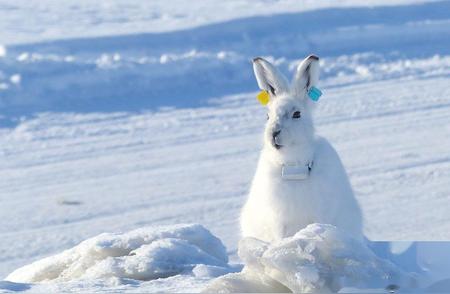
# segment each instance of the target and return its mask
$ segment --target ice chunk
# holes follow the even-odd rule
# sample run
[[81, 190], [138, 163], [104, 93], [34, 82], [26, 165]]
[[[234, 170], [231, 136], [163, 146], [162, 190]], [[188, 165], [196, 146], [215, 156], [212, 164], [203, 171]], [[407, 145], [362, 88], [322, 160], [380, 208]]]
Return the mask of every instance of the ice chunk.
[[[78, 279], [111, 278], [113, 277], [140, 280], [149, 280], [173, 276], [179, 274], [191, 273], [194, 268], [199, 265], [214, 266], [216, 271], [228, 272], [228, 259], [225, 248], [221, 241], [200, 225], [179, 225], [159, 227], [148, 227], [121, 234], [105, 233], [84, 241], [78, 245], [57, 255], [48, 257], [18, 269], [9, 275], [6, 280], [13, 282], [30, 282], [67, 281]], [[203, 275], [207, 275], [208, 271], [203, 271]]]
[[219, 278], [209, 285], [206, 291], [211, 292], [217, 291], [224, 292], [287, 292], [304, 293], [338, 291], [344, 286], [384, 289], [391, 287], [407, 289], [415, 287], [415, 277], [404, 272], [389, 261], [378, 257], [362, 242], [352, 238], [332, 225], [320, 224], [311, 224], [293, 236], [270, 244], [251, 238], [244, 238], [239, 245], [239, 255], [245, 263], [245, 269], [239, 274], [229, 274]]

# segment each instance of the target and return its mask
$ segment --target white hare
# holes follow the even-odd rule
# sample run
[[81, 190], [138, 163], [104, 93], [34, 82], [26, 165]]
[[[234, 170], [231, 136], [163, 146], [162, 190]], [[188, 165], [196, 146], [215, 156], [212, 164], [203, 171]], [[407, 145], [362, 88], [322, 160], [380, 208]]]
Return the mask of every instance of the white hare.
[[265, 129], [263, 147], [247, 201], [241, 213], [241, 226], [243, 237], [254, 237], [268, 242], [293, 235], [301, 229], [312, 223], [331, 224], [359, 239], [363, 240], [361, 211], [352, 191], [347, 175], [338, 155], [327, 140], [315, 135], [312, 117], [312, 108], [314, 103], [307, 94], [317, 84], [319, 76], [319, 58], [311, 54], [299, 64], [291, 85], [281, 73], [270, 63], [262, 58], [255, 58], [252, 63], [259, 87], [271, 94], [268, 105], [268, 118]]

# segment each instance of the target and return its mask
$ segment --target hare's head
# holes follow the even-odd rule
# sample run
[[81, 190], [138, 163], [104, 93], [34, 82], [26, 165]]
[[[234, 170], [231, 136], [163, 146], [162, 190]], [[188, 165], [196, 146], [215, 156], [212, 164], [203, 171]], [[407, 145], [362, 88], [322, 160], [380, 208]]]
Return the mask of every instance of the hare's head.
[[308, 90], [317, 84], [319, 76], [319, 58], [311, 54], [301, 62], [290, 85], [282, 73], [269, 62], [260, 57], [253, 59], [253, 67], [259, 87], [269, 93], [270, 99], [267, 105], [267, 121], [265, 131], [265, 149], [278, 155], [291, 157], [292, 154], [302, 150], [306, 151], [311, 148], [314, 136], [314, 130], [312, 118], [312, 104], [314, 103], [308, 96]]

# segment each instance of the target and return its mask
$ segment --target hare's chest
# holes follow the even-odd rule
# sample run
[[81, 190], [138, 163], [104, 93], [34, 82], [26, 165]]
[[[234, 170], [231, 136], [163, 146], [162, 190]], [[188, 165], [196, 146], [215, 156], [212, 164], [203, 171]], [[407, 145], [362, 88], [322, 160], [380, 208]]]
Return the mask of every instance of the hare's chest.
[[321, 207], [326, 206], [322, 198], [322, 192], [317, 188], [322, 186], [314, 176], [310, 176], [306, 179], [302, 180], [289, 180], [283, 179], [279, 170], [274, 168], [270, 169], [260, 169], [255, 175], [250, 193], [249, 198], [244, 210], [242, 219], [244, 231], [246, 234], [267, 240], [275, 239], [292, 235], [309, 224], [317, 222], [326, 223], [326, 215], [321, 211]]
[[292, 213], [296, 213], [301, 210], [310, 208], [316, 200], [314, 188], [311, 183], [306, 180], [285, 180], [281, 179], [275, 183], [270, 192], [272, 194], [268, 197], [272, 198], [271, 202], [272, 201], [276, 202], [278, 207], [287, 213], [292, 211]]
[[305, 227], [309, 224], [316, 222], [320, 222], [321, 218], [318, 212], [317, 207], [320, 205], [314, 197], [313, 187], [304, 182], [291, 182], [279, 181], [273, 185], [271, 189], [266, 190], [267, 194], [265, 207], [271, 211], [266, 214], [266, 221], [270, 223], [273, 228], [274, 235], [281, 237], [289, 236], [296, 233], [300, 229]]

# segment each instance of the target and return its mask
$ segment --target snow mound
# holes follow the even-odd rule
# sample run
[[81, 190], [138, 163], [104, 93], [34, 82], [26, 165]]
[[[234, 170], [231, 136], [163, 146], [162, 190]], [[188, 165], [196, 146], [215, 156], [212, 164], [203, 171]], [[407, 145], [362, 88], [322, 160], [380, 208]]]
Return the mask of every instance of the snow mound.
[[24, 283], [45, 282], [62, 282], [80, 279], [121, 278], [139, 280], [150, 280], [169, 277], [180, 274], [190, 274], [196, 276], [216, 276], [228, 273], [228, 258], [224, 244], [201, 225], [193, 224], [158, 227], [145, 227], [126, 233], [104, 233], [84, 241], [78, 245], [59, 254], [48, 257], [18, 269], [11, 273], [6, 279], [7, 281]]
[[252, 238], [244, 238], [239, 245], [239, 255], [245, 264], [244, 270], [240, 273], [228, 274], [215, 280], [206, 288], [205, 292], [290, 292], [301, 293], [338, 291], [344, 287], [353, 287], [387, 289], [409, 289], [416, 286], [416, 277], [405, 272], [389, 261], [378, 257], [363, 243], [352, 238], [332, 225], [320, 224], [311, 224], [293, 236], [271, 244]]

